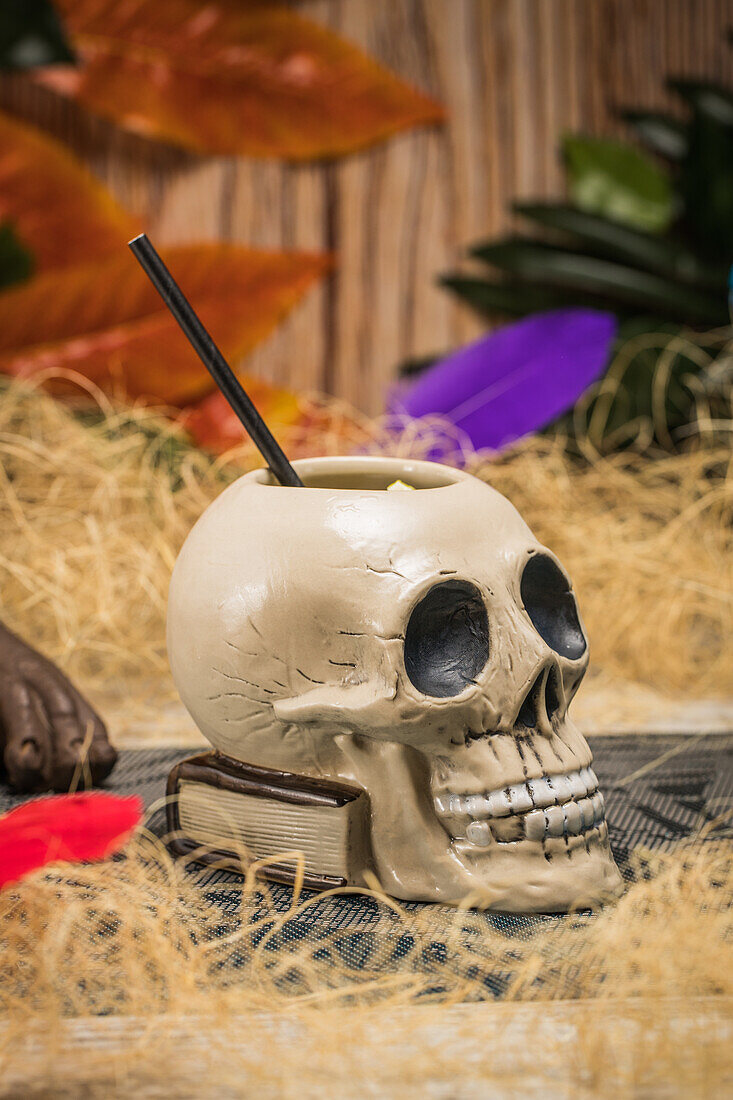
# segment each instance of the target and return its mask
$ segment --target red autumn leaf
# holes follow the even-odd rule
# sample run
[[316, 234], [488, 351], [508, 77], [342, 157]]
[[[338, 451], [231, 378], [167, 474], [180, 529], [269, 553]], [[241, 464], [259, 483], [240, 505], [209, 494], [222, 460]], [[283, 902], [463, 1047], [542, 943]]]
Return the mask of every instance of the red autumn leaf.
[[[129, 397], [142, 397], [168, 404], [184, 404], [202, 396], [214, 388], [211, 378], [130, 252], [126, 248], [120, 255], [96, 264], [45, 274], [0, 295], [0, 371], [19, 377], [31, 377], [42, 371], [74, 370], [104, 388], [117, 387]], [[227, 245], [207, 244], [162, 249], [163, 257], [227, 359], [233, 364], [254, 347], [297, 302], [309, 286], [331, 265], [330, 257], [305, 253], [271, 253]]]
[[307, 159], [348, 153], [412, 126], [439, 121], [445, 113], [434, 101], [412, 88], [331, 31], [286, 9], [260, 1], [221, 0], [205, 5], [196, 0], [56, 0], [83, 64], [78, 69], [57, 66], [37, 71], [36, 79], [129, 129], [204, 153]]
[[116, 203], [80, 162], [60, 144], [37, 131], [0, 113], [0, 222], [7, 220], [11, 222], [21, 242], [32, 251], [36, 272], [68, 266], [108, 255], [123, 248], [126, 241], [136, 230], [135, 222]]
[[[371, 437], [359, 415], [333, 399], [299, 395], [250, 376], [242, 377], [243, 385], [276, 438], [291, 459], [330, 453], [348, 453], [368, 443]], [[216, 390], [196, 405], [185, 409], [180, 419], [196, 445], [219, 454], [249, 441], [248, 435], [223, 395]], [[250, 440], [251, 451], [256, 454], [256, 448]]]
[[121, 797], [93, 792], [54, 796], [27, 802], [0, 817], [0, 887], [16, 881], [42, 866], [60, 861], [76, 862], [101, 860], [121, 849], [142, 817], [143, 805], [138, 797]]
[[[221, 392], [215, 391], [197, 405], [184, 410], [181, 422], [198, 446], [219, 453], [240, 444], [248, 437], [241, 423]], [[277, 436], [279, 427], [298, 423], [301, 418], [301, 410], [298, 398], [292, 391], [275, 386], [251, 376], [241, 376], [242, 385], [272, 432]]]

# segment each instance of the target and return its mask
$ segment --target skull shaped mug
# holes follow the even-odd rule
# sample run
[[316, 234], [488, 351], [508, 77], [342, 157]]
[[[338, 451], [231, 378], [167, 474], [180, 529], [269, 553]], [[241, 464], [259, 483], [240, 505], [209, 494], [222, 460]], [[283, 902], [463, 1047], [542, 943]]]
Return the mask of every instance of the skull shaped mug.
[[[219, 754], [273, 773], [348, 784], [366, 793], [368, 811], [364, 820], [366, 864], [388, 892], [400, 899], [458, 903], [469, 896], [478, 904], [511, 911], [559, 911], [598, 903], [616, 894], [620, 886], [588, 744], [568, 717], [568, 707], [588, 665], [587, 643], [570, 582], [554, 556], [539, 543], [513, 506], [490, 486], [462, 471], [432, 463], [376, 457], [336, 457], [295, 463], [306, 488], [280, 487], [266, 469], [247, 474], [226, 489], [195, 524], [176, 563], [169, 596], [168, 645], [174, 680], [191, 716]], [[385, 492], [398, 478], [416, 489], [411, 492]]]

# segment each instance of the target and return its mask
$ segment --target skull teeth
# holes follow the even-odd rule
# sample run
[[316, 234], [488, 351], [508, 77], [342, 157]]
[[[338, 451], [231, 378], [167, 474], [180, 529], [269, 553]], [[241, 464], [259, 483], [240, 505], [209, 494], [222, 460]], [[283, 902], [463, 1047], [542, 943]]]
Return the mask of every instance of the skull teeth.
[[466, 827], [465, 839], [477, 847], [487, 847], [495, 842], [507, 842], [522, 838], [538, 842], [549, 838], [576, 837], [593, 829], [605, 828], [605, 806], [595, 773], [588, 767], [567, 774], [543, 777], [482, 794], [468, 795], [451, 794], [435, 799], [436, 807], [441, 814], [468, 814], [472, 819]]
[[471, 795], [447, 794], [436, 799], [436, 807], [439, 813], [466, 814], [475, 819], [502, 817], [562, 804], [573, 799], [577, 801], [597, 791], [598, 783], [597, 777], [589, 766], [567, 774], [542, 777], [480, 794]]
[[592, 798], [587, 798], [530, 812], [524, 816], [524, 836], [530, 840], [542, 840], [546, 837], [576, 836], [589, 829], [600, 825], [605, 819], [605, 808], [603, 795], [597, 790]]
[[466, 833], [467, 838], [470, 842], [479, 847], [488, 847], [493, 841], [493, 835], [488, 821], [484, 820], [479, 820], [470, 822], [467, 828]]

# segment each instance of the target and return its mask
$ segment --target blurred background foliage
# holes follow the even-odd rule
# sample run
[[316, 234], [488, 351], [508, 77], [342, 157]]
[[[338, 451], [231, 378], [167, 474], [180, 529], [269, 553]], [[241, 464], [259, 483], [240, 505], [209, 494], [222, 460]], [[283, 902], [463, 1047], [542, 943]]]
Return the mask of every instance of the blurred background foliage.
[[[688, 110], [685, 120], [666, 113], [626, 109], [619, 113], [633, 131], [634, 142], [570, 134], [563, 138], [561, 151], [567, 179], [568, 200], [560, 202], [515, 202], [512, 208], [523, 230], [472, 246], [468, 254], [482, 268], [479, 274], [450, 273], [441, 277], [441, 284], [489, 321], [569, 306], [584, 306], [613, 312], [620, 321], [614, 354], [630, 340], [637, 349], [616, 381], [613, 399], [604, 411], [604, 435], [597, 441], [602, 450], [636, 441], [639, 435], [623, 427], [653, 418], [655, 381], [661, 348], [670, 348], [670, 338], [690, 330], [723, 329], [729, 322], [727, 298], [728, 271], [733, 257], [733, 93], [716, 83], [671, 79], [667, 84]], [[695, 398], [702, 386], [714, 400], [721, 379], [710, 376], [699, 357], [687, 354], [682, 340], [668, 367], [665, 383], [666, 427], [649, 441], [667, 446], [696, 415]], [[405, 364], [403, 374], [419, 374], [432, 360]], [[557, 427], [573, 435], [574, 419], [566, 416]], [[723, 348], [729, 333], [721, 331], [718, 345]], [[643, 340], [643, 334], [658, 334], [659, 339]]]
[[[733, 94], [713, 81], [669, 79], [668, 86], [685, 110], [685, 117], [628, 106], [619, 112], [634, 140], [567, 133], [561, 144], [568, 196], [564, 201], [517, 201], [512, 208], [521, 229], [497, 239], [480, 241], [467, 252], [471, 267], [441, 276], [442, 286], [492, 325], [546, 310], [581, 307], [610, 312], [619, 320], [615, 342], [608, 354], [609, 372], [596, 400], [580, 402], [551, 426], [571, 441], [594, 425], [594, 442], [602, 451], [631, 446], [672, 447], [683, 444], [704, 396], [712, 421], [729, 413], [727, 273], [733, 251]], [[345, 156], [410, 127], [443, 121], [444, 108], [338, 36], [290, 8], [254, 1], [224, 0], [213, 9], [194, 0], [144, 0], [130, 7], [106, 0], [5, 0], [0, 13], [0, 68], [18, 72], [129, 131], [197, 153], [310, 160]], [[125, 242], [143, 226], [126, 213], [68, 150], [26, 124], [0, 114], [0, 369], [12, 375], [73, 372], [109, 392], [178, 408], [194, 441], [220, 451], [236, 441], [227, 411], [125, 251]], [[238, 364], [333, 265], [335, 257], [311, 253], [267, 254], [238, 245], [203, 244], [168, 251], [169, 262], [180, 271], [228, 358]], [[290, 427], [310, 424], [297, 394], [252, 378], [263, 413]], [[435, 355], [402, 365], [407, 382], [432, 366]], [[230, 277], [213, 278], [217, 265]]]

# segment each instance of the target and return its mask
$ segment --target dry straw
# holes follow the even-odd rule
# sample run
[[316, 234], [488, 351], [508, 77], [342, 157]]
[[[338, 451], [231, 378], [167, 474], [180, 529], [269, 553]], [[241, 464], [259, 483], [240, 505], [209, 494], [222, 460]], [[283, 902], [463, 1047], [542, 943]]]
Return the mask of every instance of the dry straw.
[[693, 844], [674, 853], [636, 858], [638, 879], [617, 906], [594, 917], [582, 915], [541, 922], [531, 937], [510, 936], [479, 913], [427, 906], [408, 912], [390, 899], [375, 897], [368, 929], [303, 926], [314, 901], [297, 899], [286, 914], [266, 894], [255, 897], [251, 880], [241, 887], [242, 919], [227, 917], [143, 833], [131, 843], [126, 860], [77, 870], [72, 879], [44, 871], [0, 896], [0, 1095], [33, 1095], [34, 1080], [44, 1095], [213, 1095], [294, 1097], [324, 1095], [487, 1095], [540, 1074], [541, 1095], [723, 1095], [733, 1069], [728, 1020], [733, 994], [730, 910], [733, 875], [730, 844]]

